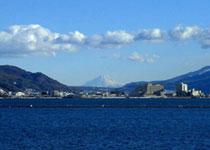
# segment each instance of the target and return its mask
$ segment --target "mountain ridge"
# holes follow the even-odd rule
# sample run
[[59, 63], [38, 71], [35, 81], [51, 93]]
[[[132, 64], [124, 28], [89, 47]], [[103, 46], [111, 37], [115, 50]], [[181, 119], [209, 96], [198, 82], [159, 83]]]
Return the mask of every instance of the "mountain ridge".
[[25, 71], [25, 70], [15, 66], [9, 65], [0, 65], [0, 88], [2, 88], [8, 91], [23, 91], [27, 89], [33, 89], [39, 91], [51, 91], [56, 89], [57, 90], [69, 90], [69, 87], [55, 80], [40, 72], [37, 72], [33, 73], [29, 71]]
[[[175, 90], [175, 85], [178, 83], [183, 82], [187, 84], [188, 84], [189, 88], [193, 88], [201, 90], [206, 93], [210, 93], [210, 66], [206, 66], [202, 68], [201, 69], [180, 75], [169, 79], [157, 81], [150, 81], [151, 82], [149, 83], [155, 83], [162, 84], [165, 88], [167, 90]], [[146, 83], [150, 82], [149, 81], [140, 81], [138, 82], [132, 82], [125, 85], [120, 89], [128, 92], [134, 89], [138, 86], [142, 85]]]
[[[69, 91], [73, 89], [77, 90], [78, 91], [82, 89], [90, 89], [96, 90], [99, 88], [94, 88], [93, 84], [89, 87], [87, 83], [83, 86], [73, 87], [75, 86], [68, 86], [57, 81], [40, 72], [36, 72], [34, 73], [29, 71], [25, 71], [25, 70], [15, 66], [9, 65], [0, 65], [0, 88], [1, 88], [8, 91], [23, 91], [27, 89], [34, 89], [38, 91], [49, 91], [56, 90]], [[200, 90], [201, 90], [206, 93], [210, 93], [210, 66], [206, 66], [202, 68], [201, 69], [177, 76], [173, 78], [165, 80], [157, 81], [151, 81], [151, 83], [155, 83], [162, 84], [165, 88], [167, 90], [175, 90], [175, 85], [178, 83], [183, 82], [188, 84], [190, 88], [194, 88]], [[116, 88], [122, 91], [127, 92], [134, 90], [137, 86], [142, 85], [146, 83], [148, 83], [148, 81], [131, 82], [119, 88], [119, 84], [115, 81], [113, 80], [109, 77], [103, 76], [98, 76], [100, 77], [94, 79], [100, 79], [111, 82], [109, 84], [105, 86], [103, 85], [107, 83], [100, 83], [100, 81], [96, 87], [101, 87], [99, 86], [110, 88]], [[111, 83], [112, 87], [110, 84]]]

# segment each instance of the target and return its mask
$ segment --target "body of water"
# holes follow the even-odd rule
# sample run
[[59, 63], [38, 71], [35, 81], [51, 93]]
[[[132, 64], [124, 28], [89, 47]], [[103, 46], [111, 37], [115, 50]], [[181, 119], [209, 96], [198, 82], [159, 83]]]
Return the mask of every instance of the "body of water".
[[148, 149], [210, 149], [210, 100], [206, 99], [125, 99], [81, 100], [77, 99], [71, 100], [72, 99], [37, 100], [18, 100], [0, 100], [0, 149], [61, 149]]

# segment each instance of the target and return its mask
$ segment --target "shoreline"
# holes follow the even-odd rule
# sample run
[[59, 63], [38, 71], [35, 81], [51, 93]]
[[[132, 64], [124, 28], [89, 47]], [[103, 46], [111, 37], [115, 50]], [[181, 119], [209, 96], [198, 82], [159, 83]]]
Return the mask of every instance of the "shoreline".
[[70, 98], [66, 97], [0, 97], [0, 100], [12, 100], [19, 99], [23, 100], [26, 99], [24, 100], [30, 99], [28, 100], [33, 99], [38, 99], [36, 100], [43, 99], [47, 100], [62, 99], [62, 100], [69, 99], [67, 100], [71, 99], [74, 100], [78, 99], [85, 100], [101, 100], [99, 99], [104, 100], [109, 99], [114, 100], [125, 99], [127, 100], [132, 99], [130, 100], [135, 99], [140, 99], [138, 100], [145, 99], [143, 100], [149, 99], [147, 100], [154, 99], [163, 99], [161, 100], [168, 99], [190, 99], [188, 100], [193, 99], [210, 99], [210, 97], [74, 97]]

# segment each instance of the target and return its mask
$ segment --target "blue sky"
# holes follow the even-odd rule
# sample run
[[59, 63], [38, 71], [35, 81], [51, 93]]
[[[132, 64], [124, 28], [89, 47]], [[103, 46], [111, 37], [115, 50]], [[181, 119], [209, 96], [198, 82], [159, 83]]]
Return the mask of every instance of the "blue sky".
[[0, 0], [0, 64], [6, 64], [15, 65], [34, 72], [38, 71], [46, 74], [68, 85], [82, 85], [88, 80], [100, 75], [109, 75], [114, 79], [122, 83], [145, 80], [156, 80], [169, 78], [184, 73], [195, 70], [210, 64], [210, 17], [209, 12], [210, 4], [209, 0], [198, 1], [186, 0], [161, 1], [157, 0], [114, 0], [99, 1], [97, 0], [80, 0], [74, 1], [60, 0], [26, 0], [16, 1], [8, 0], [6, 1]]

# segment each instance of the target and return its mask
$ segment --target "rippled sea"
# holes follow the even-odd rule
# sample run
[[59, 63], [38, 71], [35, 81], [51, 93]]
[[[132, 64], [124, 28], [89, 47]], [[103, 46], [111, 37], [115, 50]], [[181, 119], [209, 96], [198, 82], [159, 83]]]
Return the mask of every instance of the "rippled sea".
[[169, 100], [162, 99], [130, 100], [110, 100], [70, 100], [66, 99], [62, 100], [40, 100], [0, 100], [0, 149], [6, 150], [11, 149], [69, 149], [67, 150], [76, 149], [129, 149], [185, 149], [210, 149], [210, 100], [206, 99], [183, 100], [167, 99]]

